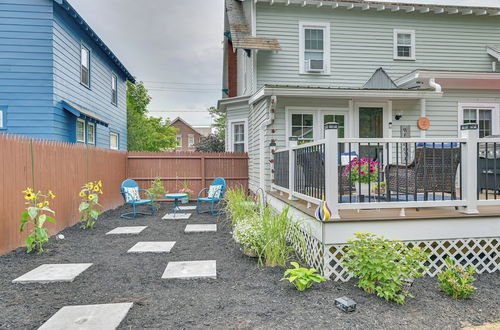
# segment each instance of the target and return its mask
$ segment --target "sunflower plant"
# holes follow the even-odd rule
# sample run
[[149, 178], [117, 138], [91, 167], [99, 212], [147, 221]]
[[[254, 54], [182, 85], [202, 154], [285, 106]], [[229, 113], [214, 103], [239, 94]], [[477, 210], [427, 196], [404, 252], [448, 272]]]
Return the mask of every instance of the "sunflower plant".
[[103, 208], [99, 203], [99, 195], [103, 195], [102, 186], [102, 182], [100, 179], [99, 181], [91, 182], [86, 183], [82, 188], [79, 194], [82, 200], [79, 206], [79, 211], [81, 214], [82, 229], [88, 229], [93, 228], [94, 225], [99, 216], [103, 212], [98, 208]]
[[22, 215], [20, 227], [20, 232], [24, 232], [30, 225], [29, 234], [25, 239], [28, 254], [35, 251], [39, 254], [43, 252], [43, 245], [49, 241], [48, 229], [44, 227], [45, 222], [55, 223], [55, 219], [47, 214], [55, 215], [55, 212], [50, 207], [50, 200], [52, 200], [56, 197], [50, 189], [46, 195], [39, 191], [35, 193], [32, 188], [28, 188], [22, 192], [26, 201], [26, 208]]

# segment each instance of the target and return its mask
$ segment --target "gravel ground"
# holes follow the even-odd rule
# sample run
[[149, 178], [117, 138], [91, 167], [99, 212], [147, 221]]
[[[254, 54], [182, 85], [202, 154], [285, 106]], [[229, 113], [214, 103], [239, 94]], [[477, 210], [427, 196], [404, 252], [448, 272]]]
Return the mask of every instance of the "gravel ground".
[[[119, 214], [128, 211], [128, 206], [104, 213], [93, 230], [82, 231], [77, 225], [62, 231], [66, 238], [62, 240], [50, 239], [46, 253], [40, 256], [28, 255], [20, 248], [0, 258], [0, 329], [33, 329], [38, 327], [65, 305], [135, 302], [119, 329], [176, 329], [199, 328], [234, 329], [288, 329], [292, 328], [315, 329], [336, 328], [345, 329], [457, 329], [466, 325], [477, 325], [500, 320], [500, 273], [479, 275], [476, 283], [478, 291], [474, 298], [464, 301], [453, 300], [439, 291], [434, 277], [417, 279], [412, 289], [416, 297], [401, 306], [367, 294], [354, 286], [355, 282], [339, 283], [330, 281], [322, 283], [303, 293], [296, 291], [286, 282], [279, 282], [284, 269], [258, 267], [255, 260], [243, 255], [230, 236], [230, 229], [225, 219], [195, 214], [188, 220], [161, 220], [159, 216], [150, 216], [129, 220], [119, 218]], [[72, 283], [40, 284], [11, 284], [13, 279], [44, 263], [89, 263], [95, 263]], [[162, 280], [161, 275], [169, 261], [205, 260], [217, 259], [217, 280]], [[152, 240], [178, 241], [170, 254], [126, 254], [127, 250], [137, 242]], [[183, 234], [186, 223], [218, 223], [218, 233]], [[148, 225], [147, 229], [138, 235], [105, 236], [106, 232], [116, 227], [129, 225]], [[357, 312], [346, 314], [334, 307], [334, 299], [341, 296], [352, 297], [358, 304]], [[170, 204], [161, 205], [160, 214], [164, 214]]]

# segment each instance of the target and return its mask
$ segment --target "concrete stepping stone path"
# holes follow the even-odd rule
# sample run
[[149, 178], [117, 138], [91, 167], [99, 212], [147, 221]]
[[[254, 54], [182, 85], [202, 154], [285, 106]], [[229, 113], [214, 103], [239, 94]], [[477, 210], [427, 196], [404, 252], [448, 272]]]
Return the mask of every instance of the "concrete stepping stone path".
[[43, 283], [66, 282], [72, 282], [79, 275], [87, 269], [93, 264], [91, 263], [83, 263], [79, 264], [76, 263], [72, 264], [44, 264], [17, 278], [12, 281], [14, 283]]
[[131, 234], [138, 234], [148, 227], [146, 226], [130, 226], [126, 227], [118, 227], [106, 233], [106, 235]]
[[189, 219], [191, 215], [191, 213], [166, 213], [162, 218], [162, 219], [167, 220], [187, 219]]
[[184, 231], [186, 233], [199, 233], [212, 232], [216, 232], [217, 230], [217, 225], [215, 224], [187, 224]]
[[190, 210], [195, 210], [196, 208], [196, 206], [179, 206], [179, 209], [183, 211]]
[[176, 242], [174, 241], [167, 241], [161, 242], [157, 241], [153, 241], [151, 242], [139, 242], [127, 251], [127, 253], [167, 253], [171, 251]]
[[39, 328], [39, 330], [92, 330], [96, 329], [103, 330], [112, 330], [116, 329], [126, 316], [133, 304], [134, 303], [116, 303], [112, 304], [83, 305], [71, 306], [66, 306], [57, 311], [54, 315]]
[[215, 279], [217, 278], [216, 271], [216, 260], [203, 260], [201, 261], [189, 261], [173, 262], [169, 262], [162, 276], [162, 279], [189, 279], [208, 278]]

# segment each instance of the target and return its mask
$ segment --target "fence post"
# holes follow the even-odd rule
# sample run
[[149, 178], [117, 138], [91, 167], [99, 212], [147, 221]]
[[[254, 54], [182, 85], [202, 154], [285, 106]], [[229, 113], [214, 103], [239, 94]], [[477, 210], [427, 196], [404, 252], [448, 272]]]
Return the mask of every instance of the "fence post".
[[293, 147], [296, 147], [298, 144], [298, 137], [292, 136], [290, 137], [289, 138], [289, 163], [288, 161], [289, 172], [288, 176], [289, 180], [289, 186], [288, 184], [289, 190], [289, 195], [288, 199], [291, 200], [296, 200], [296, 198], [292, 196], [295, 189], [295, 163], [294, 152]]
[[338, 129], [339, 125], [336, 123], [326, 123], [325, 126], [325, 193], [325, 199], [332, 212], [331, 219], [340, 219], [339, 210], [338, 192], [339, 190], [339, 166], [338, 162], [339, 158], [338, 141]]
[[469, 214], [478, 214], [479, 212], [477, 206], [477, 193], [478, 189], [477, 176], [477, 163], [478, 151], [479, 133], [477, 124], [465, 124], [461, 126], [461, 137], [467, 139], [467, 141], [462, 149], [461, 159], [462, 173], [462, 180], [461, 195], [464, 200], [465, 198], [466, 206], [461, 208], [459, 212]]

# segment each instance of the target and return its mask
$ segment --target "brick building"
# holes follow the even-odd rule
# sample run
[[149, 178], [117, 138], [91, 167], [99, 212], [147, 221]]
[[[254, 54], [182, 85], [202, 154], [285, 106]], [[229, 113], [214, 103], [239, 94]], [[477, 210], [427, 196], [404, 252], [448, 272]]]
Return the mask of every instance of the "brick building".
[[182, 151], [195, 151], [194, 145], [198, 143], [202, 137], [206, 136], [210, 134], [211, 130], [209, 126], [204, 126], [194, 127], [179, 117], [178, 117], [171, 122], [170, 126], [174, 127], [178, 129], [177, 136], [178, 146], [175, 150]]

